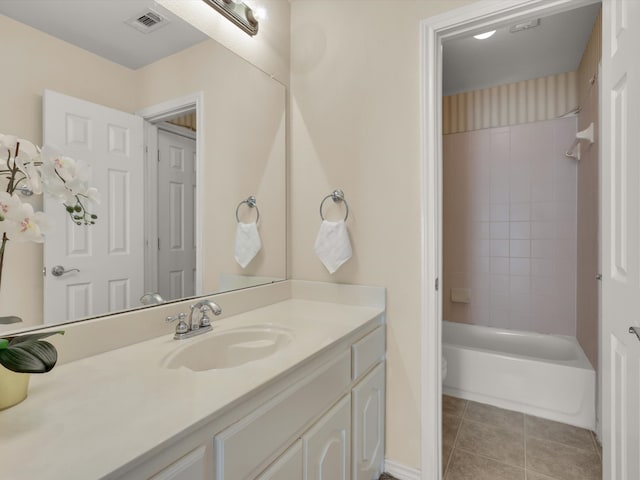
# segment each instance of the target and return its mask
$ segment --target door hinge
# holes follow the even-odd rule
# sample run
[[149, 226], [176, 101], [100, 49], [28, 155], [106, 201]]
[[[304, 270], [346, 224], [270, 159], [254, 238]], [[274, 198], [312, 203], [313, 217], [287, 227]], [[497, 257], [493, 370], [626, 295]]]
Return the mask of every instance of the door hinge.
[[157, 155], [157, 160], [159, 164], [160, 161], [160, 150], [158, 150]]
[[435, 281], [435, 290], [438, 291], [439, 289], [439, 278], [436, 278]]
[[160, 249], [160, 239], [158, 236], [157, 243], [157, 247], [159, 251]]

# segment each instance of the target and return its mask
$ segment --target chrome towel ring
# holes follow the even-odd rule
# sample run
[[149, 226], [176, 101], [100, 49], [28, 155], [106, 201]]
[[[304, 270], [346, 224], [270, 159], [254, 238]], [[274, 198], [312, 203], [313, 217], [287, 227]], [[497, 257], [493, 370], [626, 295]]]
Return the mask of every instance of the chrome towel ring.
[[239, 211], [240, 207], [244, 204], [251, 208], [255, 208], [257, 216], [256, 217], [256, 225], [258, 222], [260, 217], [260, 213], [258, 208], [257, 206], [257, 202], [256, 197], [252, 195], [247, 198], [239, 203], [236, 209], [236, 218], [238, 223], [240, 223], [239, 215]]
[[348, 217], [349, 213], [349, 207], [342, 190], [336, 189], [330, 194], [324, 197], [320, 205], [320, 210], [319, 208], [321, 218], [324, 222], [325, 218], [323, 212], [323, 207], [326, 200], [330, 198], [335, 202], [343, 202], [345, 206], [346, 210], [346, 215], [345, 213], [344, 221], [346, 221]]

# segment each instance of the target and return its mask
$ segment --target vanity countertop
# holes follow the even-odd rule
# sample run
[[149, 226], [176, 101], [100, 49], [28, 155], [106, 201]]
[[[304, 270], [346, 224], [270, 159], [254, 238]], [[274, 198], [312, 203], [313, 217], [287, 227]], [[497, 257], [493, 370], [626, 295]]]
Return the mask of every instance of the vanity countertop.
[[232, 368], [197, 372], [182, 368], [172, 370], [161, 366], [163, 359], [188, 342], [201, 338], [177, 341], [167, 335], [62, 365], [45, 375], [32, 375], [29, 396], [23, 403], [0, 413], [0, 462], [3, 478], [9, 480], [81, 479], [86, 480], [102, 478], [132, 462], [151, 455], [173, 440], [218, 418], [253, 391], [282, 376], [311, 357], [350, 337], [361, 336], [383, 322], [384, 307], [351, 305], [302, 299], [290, 299], [214, 322], [214, 331], [253, 325], [275, 324], [291, 330], [296, 338], [284, 349], [264, 359]]

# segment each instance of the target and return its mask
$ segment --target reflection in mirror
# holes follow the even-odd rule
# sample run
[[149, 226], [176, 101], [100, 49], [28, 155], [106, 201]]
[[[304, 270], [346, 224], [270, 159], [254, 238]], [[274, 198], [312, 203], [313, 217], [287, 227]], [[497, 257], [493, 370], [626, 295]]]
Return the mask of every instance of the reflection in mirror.
[[[5, 104], [0, 112], [0, 133], [11, 133], [39, 144], [53, 136], [57, 145], [93, 165], [91, 182], [99, 188], [102, 202], [97, 207], [99, 229], [70, 230], [63, 219], [53, 219], [43, 247], [32, 243], [8, 244], [0, 300], [0, 317], [19, 316], [22, 324], [0, 325], [1, 332], [95, 316], [181, 298], [214, 293], [284, 279], [286, 275], [285, 172], [285, 87], [150, 0], [122, 2], [11, 1], [0, 2], [0, 54], [11, 61], [13, 74], [5, 78]], [[94, 122], [88, 113], [64, 114], [48, 124], [46, 118], [52, 111], [43, 101], [44, 91], [136, 117], [144, 132], [140, 137], [112, 122], [102, 128], [108, 130], [104, 146], [98, 145], [94, 128], [104, 116], [98, 113]], [[257, 227], [262, 246], [244, 269], [234, 258], [237, 231], [236, 209], [239, 202], [254, 194], [261, 214]], [[141, 33], [124, 22], [151, 9], [167, 21], [149, 33]], [[88, 149], [89, 145], [119, 154], [121, 163], [101, 173], [93, 170], [99, 156]], [[126, 251], [129, 255], [130, 273], [109, 273]], [[81, 270], [56, 277], [41, 272], [56, 265]], [[255, 221], [255, 212], [248, 208], [239, 210], [239, 221], [249, 224]], [[46, 196], [22, 197], [37, 209], [46, 208]], [[57, 257], [47, 249], [55, 244], [66, 257]], [[84, 26], [84, 31], [75, 32], [64, 22], [69, 19], [76, 26]], [[142, 165], [126, 165], [136, 152]], [[163, 44], [173, 47], [168, 51], [157, 50]], [[139, 168], [140, 174], [129, 173], [127, 168]], [[107, 41], [92, 34], [105, 34]], [[96, 17], [106, 25], [96, 26]], [[190, 126], [188, 118], [198, 118]], [[72, 15], [63, 9], [73, 7]]]

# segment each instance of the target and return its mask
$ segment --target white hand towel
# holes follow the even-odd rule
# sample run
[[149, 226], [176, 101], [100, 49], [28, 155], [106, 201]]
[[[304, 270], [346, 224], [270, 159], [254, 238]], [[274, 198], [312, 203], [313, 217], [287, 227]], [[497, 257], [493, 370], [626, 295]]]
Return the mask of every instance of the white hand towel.
[[346, 225], [344, 221], [332, 222], [323, 219], [316, 240], [314, 248], [316, 254], [331, 274], [338, 270], [343, 264], [351, 258], [352, 254], [352, 250]]
[[239, 223], [237, 225], [234, 256], [238, 264], [243, 268], [247, 266], [261, 249], [261, 242], [256, 223]]

